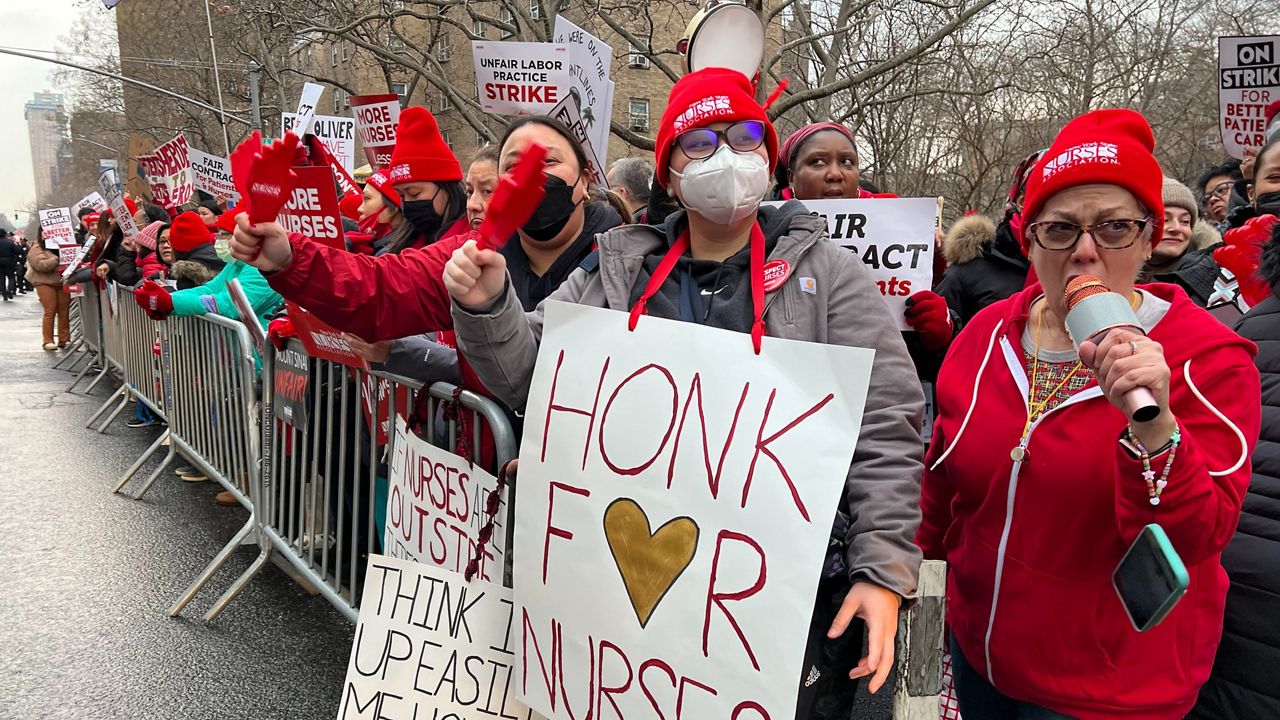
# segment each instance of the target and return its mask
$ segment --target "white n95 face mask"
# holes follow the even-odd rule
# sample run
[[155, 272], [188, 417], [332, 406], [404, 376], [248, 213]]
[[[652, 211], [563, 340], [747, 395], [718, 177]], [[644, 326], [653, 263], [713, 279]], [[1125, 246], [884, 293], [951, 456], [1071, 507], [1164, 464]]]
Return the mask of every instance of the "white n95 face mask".
[[768, 188], [769, 176], [767, 161], [756, 153], [738, 153], [727, 145], [722, 145], [709, 157], [690, 162], [683, 173], [670, 169], [670, 173], [681, 179], [679, 194], [684, 205], [714, 223], [726, 225], [739, 221], [757, 210]]

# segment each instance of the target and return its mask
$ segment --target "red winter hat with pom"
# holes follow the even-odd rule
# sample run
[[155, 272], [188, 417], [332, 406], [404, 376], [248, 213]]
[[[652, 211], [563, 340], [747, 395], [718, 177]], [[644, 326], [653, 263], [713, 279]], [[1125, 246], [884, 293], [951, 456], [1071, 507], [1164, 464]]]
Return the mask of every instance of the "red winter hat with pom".
[[657, 180], [662, 187], [667, 187], [670, 155], [677, 136], [686, 131], [719, 122], [735, 122], [745, 120], [759, 120], [765, 124], [765, 144], [768, 152], [770, 173], [775, 168], [779, 154], [777, 134], [764, 109], [755, 99], [753, 86], [748, 78], [740, 72], [725, 68], [709, 67], [685, 75], [672, 87], [655, 142]]
[[386, 171], [378, 171], [369, 176], [367, 180], [367, 184], [371, 185], [380, 193], [392, 204], [399, 209], [402, 205], [402, 201], [400, 195], [394, 188], [389, 179]]
[[[1130, 109], [1105, 109], [1090, 112], [1071, 120], [1060, 132], [1050, 147], [1037, 161], [1027, 180], [1022, 215], [1025, 228], [1036, 222], [1046, 202], [1060, 192], [1079, 185], [1102, 184], [1119, 186], [1131, 192], [1154, 220], [1153, 245], [1161, 241], [1164, 220], [1163, 173], [1153, 154], [1155, 141], [1150, 125], [1142, 115]], [[1025, 251], [1029, 249], [1029, 241], [1025, 235], [1019, 239]]]
[[435, 182], [461, 181], [463, 177], [461, 166], [440, 133], [436, 120], [429, 111], [416, 105], [401, 112], [396, 131], [396, 142], [390, 162], [389, 180], [394, 186], [403, 183], [424, 181]]
[[172, 248], [175, 252], [190, 252], [202, 245], [214, 243], [214, 238], [199, 215], [193, 211], [186, 211], [177, 216], [174, 220], [169, 231], [169, 241]]

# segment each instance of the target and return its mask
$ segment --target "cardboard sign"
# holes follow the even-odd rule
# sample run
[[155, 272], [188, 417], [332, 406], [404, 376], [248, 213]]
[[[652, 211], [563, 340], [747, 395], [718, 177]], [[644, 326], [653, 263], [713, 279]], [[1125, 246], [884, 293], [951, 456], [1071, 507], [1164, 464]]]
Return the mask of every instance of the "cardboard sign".
[[[878, 286], [900, 330], [909, 330], [904, 314], [906, 299], [918, 291], [932, 289], [934, 246], [934, 233], [938, 211], [936, 198], [875, 198], [871, 199], [840, 199], [806, 200], [802, 203], [811, 211], [826, 217], [831, 241], [848, 248], [863, 261]], [[805, 283], [817, 282], [815, 278], [802, 277], [791, 281]], [[783, 202], [765, 202], [767, 206], [781, 206]]]
[[338, 249], [345, 249], [345, 244], [338, 200], [332, 171], [326, 167], [294, 167], [294, 171], [297, 176], [297, 182], [292, 194], [282, 210], [278, 219], [287, 232], [297, 232], [325, 245]]
[[304, 85], [292, 124], [286, 124], [282, 133], [282, 138], [284, 133], [292, 129], [301, 138], [310, 132], [311, 124], [315, 116], [318, 103], [324, 89], [322, 85], [316, 83], [306, 82]]
[[389, 166], [391, 156], [395, 143], [400, 110], [399, 96], [394, 94], [350, 96], [351, 107], [359, 137], [367, 160], [374, 172], [385, 169]]
[[[343, 167], [349, 174], [354, 169], [356, 122], [353, 118], [321, 115], [314, 115], [309, 134], [316, 136]], [[299, 121], [299, 116], [293, 113], [283, 113], [282, 118], [282, 135], [295, 127]]]
[[86, 196], [69, 209], [73, 218], [77, 218], [79, 212], [82, 208], [89, 207], [96, 213], [108, 208], [107, 204], [100, 193], [95, 191]]
[[[255, 350], [260, 355], [265, 351], [267, 339], [260, 320], [254, 311], [251, 302], [248, 298], [238, 277], [230, 279], [227, 283], [228, 293], [236, 309], [241, 321], [245, 326]], [[217, 314], [216, 300], [214, 300], [214, 308], [209, 312]], [[213, 296], [201, 296], [212, 298]]]
[[38, 218], [42, 236], [46, 246], [55, 245], [59, 247], [70, 246], [74, 247], [76, 243], [74, 236], [73, 216], [69, 208], [51, 208], [38, 211]]
[[178, 134], [176, 137], [160, 146], [152, 154], [139, 156], [138, 161], [143, 169], [150, 187], [153, 200], [156, 204], [166, 208], [176, 207], [191, 202], [194, 188], [188, 144], [183, 134]]
[[1264, 112], [1267, 105], [1280, 98], [1280, 36], [1219, 37], [1219, 83], [1220, 129], [1224, 147], [1227, 153], [1234, 158], [1243, 159], [1245, 148], [1259, 150], [1265, 143], [1266, 124]]
[[389, 487], [383, 548], [386, 555], [416, 562], [435, 565], [462, 574], [473, 557], [480, 556], [476, 578], [501, 583], [505, 559], [507, 503], [506, 492], [501, 495], [490, 542], [479, 548], [479, 533], [487, 521], [486, 505], [489, 495], [497, 487], [497, 478], [458, 455], [436, 447], [410, 432], [404, 419], [396, 418], [394, 450], [389, 465]]
[[308, 425], [310, 392], [309, 383], [309, 360], [307, 356], [294, 350], [275, 350], [272, 381], [272, 393], [276, 416], [301, 431], [305, 431]]
[[550, 112], [561, 99], [561, 93], [570, 86], [568, 69], [570, 62], [568, 46], [550, 43], [473, 41], [472, 46], [479, 101], [483, 111], [503, 115], [520, 115], [543, 114]]
[[597, 156], [589, 138], [589, 129], [582, 116], [577, 95], [569, 94], [564, 97], [549, 114], [563, 123], [583, 146], [588, 162], [588, 170], [594, 183], [603, 187], [608, 187], [606, 177], [606, 170], [601, 159]]
[[613, 51], [609, 45], [562, 16], [557, 14], [553, 34], [555, 42], [569, 46], [570, 63], [569, 70], [570, 84], [565, 95], [576, 95], [586, 137], [585, 143], [593, 150], [600, 167], [606, 167], [612, 115], [612, 98], [615, 84], [610, 78]]
[[293, 302], [286, 301], [287, 314], [293, 323], [299, 339], [310, 356], [361, 369], [368, 370], [368, 363], [353, 351], [341, 332], [324, 322]]
[[230, 161], [226, 158], [209, 154], [194, 148], [189, 148], [188, 153], [190, 166], [193, 173], [193, 184], [195, 189], [207, 193], [215, 198], [220, 197], [227, 199], [231, 205], [238, 204], [240, 197], [232, 179]]
[[510, 589], [480, 581], [466, 582], [462, 576], [436, 567], [373, 554], [369, 559], [356, 630], [337, 718], [341, 720], [532, 720], [539, 717], [516, 699], [515, 648], [512, 643], [513, 605]]
[[59, 272], [63, 271], [70, 265], [77, 262], [77, 258], [80, 250], [79, 246], [73, 244], [60, 246], [58, 250], [59, 254]]
[[[754, 355], [748, 334], [645, 316], [631, 333], [624, 313], [550, 301], [528, 403], [516, 491], [514, 582], [518, 611], [515, 641], [521, 698], [535, 710], [558, 720], [604, 715], [622, 717], [791, 719], [794, 715], [810, 618], [833, 521], [856, 447], [874, 353], [865, 349], [764, 338], [761, 355]], [[695, 689], [677, 690], [696, 679]]]

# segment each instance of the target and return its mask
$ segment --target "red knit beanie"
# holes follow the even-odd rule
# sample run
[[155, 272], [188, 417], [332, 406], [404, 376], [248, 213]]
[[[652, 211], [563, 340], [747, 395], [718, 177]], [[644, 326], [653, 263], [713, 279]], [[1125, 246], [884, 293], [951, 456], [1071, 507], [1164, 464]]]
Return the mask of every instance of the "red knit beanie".
[[657, 180], [662, 187], [667, 187], [670, 154], [677, 136], [685, 131], [719, 122], [734, 122], [744, 120], [761, 120], [766, 126], [765, 143], [768, 152], [770, 173], [774, 170], [778, 157], [778, 141], [776, 132], [765, 111], [755, 99], [752, 85], [749, 79], [740, 72], [724, 68], [709, 67], [684, 76], [672, 87], [655, 142]]
[[[1025, 227], [1035, 223], [1046, 202], [1059, 192], [1076, 186], [1092, 184], [1116, 185], [1129, 191], [1154, 219], [1153, 245], [1160, 242], [1164, 225], [1163, 173], [1153, 154], [1154, 136], [1146, 119], [1139, 113], [1126, 109], [1105, 109], [1087, 113], [1072, 120], [1062, 129], [1048, 150], [1040, 157], [1028, 178], [1022, 212]], [[1019, 239], [1025, 252], [1030, 246], [1025, 234]]]
[[169, 231], [169, 241], [172, 248], [175, 252], [190, 252], [202, 245], [214, 243], [214, 238], [199, 215], [193, 211], [186, 211], [177, 216], [174, 220]]
[[434, 117], [424, 107], [416, 106], [401, 111], [396, 131], [396, 142], [390, 162], [389, 180], [394, 186], [402, 183], [428, 181], [432, 182], [461, 181], [463, 177], [461, 166], [441, 135]]
[[402, 200], [398, 193], [390, 182], [386, 171], [378, 171], [369, 176], [366, 182], [372, 186], [397, 208], [401, 208]]

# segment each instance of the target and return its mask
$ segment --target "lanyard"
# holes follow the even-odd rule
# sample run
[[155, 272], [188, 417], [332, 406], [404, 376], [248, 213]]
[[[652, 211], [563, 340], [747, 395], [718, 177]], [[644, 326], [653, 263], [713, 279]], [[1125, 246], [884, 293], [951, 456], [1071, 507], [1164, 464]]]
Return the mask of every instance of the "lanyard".
[[[763, 319], [764, 301], [764, 235], [758, 223], [753, 223], [751, 227], [750, 240], [750, 278], [753, 309], [753, 320], [751, 335], [755, 353], [760, 355], [762, 340], [766, 330]], [[646, 314], [646, 301], [655, 295], [669, 276], [679, 259], [690, 248], [689, 230], [685, 229], [663, 258], [647, 282], [643, 293], [630, 311], [629, 330], [634, 330], [641, 316]]]

